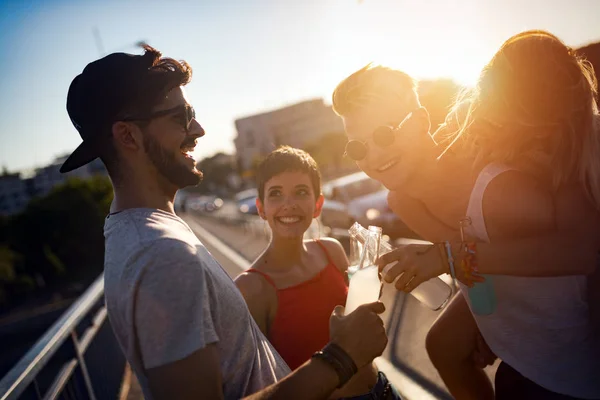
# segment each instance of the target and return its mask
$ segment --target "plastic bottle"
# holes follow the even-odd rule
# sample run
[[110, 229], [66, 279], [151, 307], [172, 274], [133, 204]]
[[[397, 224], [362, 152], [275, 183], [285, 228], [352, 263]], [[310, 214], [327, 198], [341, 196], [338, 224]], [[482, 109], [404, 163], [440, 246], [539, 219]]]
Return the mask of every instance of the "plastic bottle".
[[[438, 276], [422, 283], [410, 292], [411, 295], [429, 308], [435, 311], [442, 309], [447, 304], [451, 297], [452, 293], [452, 289], [442, 280]], [[349, 229], [350, 236], [365, 245], [365, 247], [369, 247], [371, 244], [365, 243], [368, 236], [369, 231], [357, 222]], [[392, 250], [392, 246], [388, 242], [380, 241], [379, 248], [382, 255]]]
[[378, 300], [381, 292], [381, 282], [379, 278], [379, 270], [376, 263], [379, 253], [379, 245], [381, 240], [382, 230], [376, 229], [370, 229], [367, 235], [365, 245], [363, 246], [358, 265], [349, 267], [350, 277], [349, 287], [345, 309], [345, 314], [349, 314], [362, 304], [371, 303]]

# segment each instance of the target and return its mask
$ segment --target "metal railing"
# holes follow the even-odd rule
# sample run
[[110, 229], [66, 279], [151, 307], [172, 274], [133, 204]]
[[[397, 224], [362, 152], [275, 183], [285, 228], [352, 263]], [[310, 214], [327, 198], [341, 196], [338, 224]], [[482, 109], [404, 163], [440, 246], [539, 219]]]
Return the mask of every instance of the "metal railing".
[[107, 317], [107, 312], [104, 302], [104, 283], [102, 274], [94, 282], [45, 333], [36, 343], [6, 375], [0, 382], [0, 400], [27, 399], [87, 399], [94, 400], [118, 398], [126, 364], [125, 358], [114, 336]]

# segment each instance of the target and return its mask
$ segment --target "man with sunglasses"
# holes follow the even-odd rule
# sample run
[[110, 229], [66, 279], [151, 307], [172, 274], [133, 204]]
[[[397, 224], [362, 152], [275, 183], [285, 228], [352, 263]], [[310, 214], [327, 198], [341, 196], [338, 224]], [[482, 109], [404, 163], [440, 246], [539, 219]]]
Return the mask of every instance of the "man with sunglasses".
[[71, 83], [67, 98], [67, 111], [83, 142], [64, 163], [60, 172], [67, 172], [84, 165], [99, 157], [106, 166], [114, 188], [114, 199], [105, 224], [105, 295], [109, 318], [117, 339], [137, 377], [146, 399], [242, 398], [249, 395], [253, 398], [327, 398], [336, 388], [347, 382], [357, 370], [381, 354], [387, 342], [382, 320], [378, 315], [385, 309], [381, 303], [368, 304], [348, 316], [343, 316], [343, 308], [336, 309], [331, 318], [330, 344], [309, 361], [292, 373], [258, 328], [235, 284], [184, 222], [173, 211], [173, 201], [177, 189], [201, 183], [202, 176], [191, 154], [204, 132], [186, 98], [183, 88], [191, 79], [191, 69], [187, 63], [161, 57], [161, 53], [147, 45], [144, 56], [115, 53], [89, 64]]
[[[333, 102], [336, 113], [342, 117], [348, 140], [344, 155], [357, 162], [358, 166], [372, 178], [381, 182], [390, 190], [419, 186], [416, 181], [425, 168], [435, 146], [433, 139], [429, 133], [430, 127], [429, 115], [426, 109], [420, 106], [413, 79], [408, 75], [400, 71], [378, 66], [374, 67], [369, 65], [344, 80], [333, 93]], [[346, 101], [353, 89], [354, 81], [367, 75], [373, 82], [361, 82], [363, 86], [371, 85], [372, 98], [359, 98], [354, 101]], [[365, 102], [372, 106], [364, 106]]]
[[[563, 187], [551, 194], [542, 182], [517, 170], [507, 170], [487, 188], [490, 179], [503, 169], [480, 171], [485, 165], [486, 152], [480, 160], [457, 145], [448, 151], [448, 138], [469, 111], [469, 103], [462, 102], [433, 137], [430, 133], [425, 111], [421, 109], [413, 80], [403, 72], [379, 66], [367, 66], [344, 79], [333, 92], [333, 109], [342, 117], [348, 137], [346, 155], [356, 161], [360, 168], [391, 190], [388, 200], [390, 206], [406, 224], [432, 242], [453, 241], [452, 255], [444, 256], [419, 245], [403, 246], [381, 257], [379, 263], [384, 272], [383, 280], [408, 293], [424, 281], [447, 271], [451, 258], [458, 267], [466, 253], [461, 251], [459, 226], [468, 212], [479, 216], [478, 225], [486, 234], [489, 228], [494, 240], [490, 243], [478, 237], [476, 259], [479, 273], [507, 277], [549, 278], [539, 289], [544, 290], [554, 278], [577, 279], [594, 271], [598, 235], [597, 212], [578, 186]], [[480, 333], [464, 296], [457, 296], [449, 304], [428, 333], [426, 343], [428, 354], [453, 396], [457, 398], [488, 398], [495, 396], [491, 383], [481, 369], [496, 358]], [[518, 374], [503, 362], [495, 387], [539, 389], [538, 385]], [[591, 388], [594, 382], [588, 372], [597, 370], [592, 346], [579, 352], [582, 361], [579, 368], [567, 368], [584, 383], [579, 388]], [[586, 314], [569, 311], [560, 316], [569, 329], [586, 329]], [[476, 128], [503, 127], [498, 122], [479, 117]], [[543, 335], [531, 335], [527, 340], [528, 349], [537, 349], [534, 344], [543, 342]], [[541, 307], [537, 304], [513, 309], [519, 314]], [[505, 329], [488, 330], [488, 336], [495, 340]], [[503, 298], [502, 307], [519, 303], [509, 296]], [[579, 293], [571, 304], [586, 306]], [[589, 335], [577, 343], [587, 347], [593, 336]], [[531, 172], [531, 166], [524, 162], [515, 166]], [[455, 268], [457, 279], [466, 277], [461, 268]], [[510, 397], [512, 390], [502, 390], [506, 398]], [[538, 293], [536, 286], [528, 286], [531, 293]], [[530, 299], [553, 297], [537, 294]], [[523, 353], [514, 353], [513, 359], [524, 357]], [[567, 289], [563, 304], [568, 304]], [[550, 362], [536, 366], [540, 370]], [[581, 282], [570, 286], [582, 288]], [[579, 348], [568, 345], [556, 348]], [[581, 317], [576, 323], [569, 318]]]

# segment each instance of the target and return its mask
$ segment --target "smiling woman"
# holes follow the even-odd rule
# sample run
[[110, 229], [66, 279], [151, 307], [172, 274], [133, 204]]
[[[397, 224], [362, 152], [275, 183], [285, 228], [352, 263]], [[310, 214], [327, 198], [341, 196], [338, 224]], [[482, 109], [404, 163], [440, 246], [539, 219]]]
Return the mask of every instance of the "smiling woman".
[[[320, 181], [321, 177], [316, 163], [310, 155], [302, 150], [288, 147], [282, 147], [269, 154], [257, 169], [258, 198], [256, 203], [260, 217], [267, 222], [273, 232], [271, 243], [250, 269], [236, 278], [236, 283], [240, 289], [257, 324], [292, 369], [300, 366], [327, 343], [329, 332], [329, 317], [336, 306], [345, 304], [348, 290], [346, 274], [348, 260], [340, 243], [333, 239], [303, 240], [313, 218], [319, 217], [323, 203]], [[337, 398], [366, 395], [370, 398], [380, 398], [381, 393], [393, 393], [385, 375], [377, 372], [374, 366], [369, 365], [361, 370], [331, 398]]]

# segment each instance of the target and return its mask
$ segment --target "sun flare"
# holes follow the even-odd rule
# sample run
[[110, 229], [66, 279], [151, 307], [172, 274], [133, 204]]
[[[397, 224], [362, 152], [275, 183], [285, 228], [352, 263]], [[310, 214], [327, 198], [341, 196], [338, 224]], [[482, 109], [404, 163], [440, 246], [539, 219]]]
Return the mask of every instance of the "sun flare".
[[[454, 14], [460, 15], [463, 11], [454, 9], [442, 2], [436, 2], [435, 11], [427, 10], [427, 2], [382, 1], [370, 0], [360, 4], [344, 1], [343, 5], [339, 2], [335, 21], [333, 38], [336, 52], [343, 56], [336, 58], [334, 68], [346, 75], [353, 71], [348, 66], [358, 69], [369, 62], [373, 62], [402, 70], [417, 79], [451, 78], [461, 85], [471, 86], [476, 82], [482, 68], [493, 55], [493, 48], [486, 46], [479, 36], [475, 34], [475, 29], [467, 23], [457, 23], [458, 19]], [[476, 9], [469, 12], [475, 13]]]

